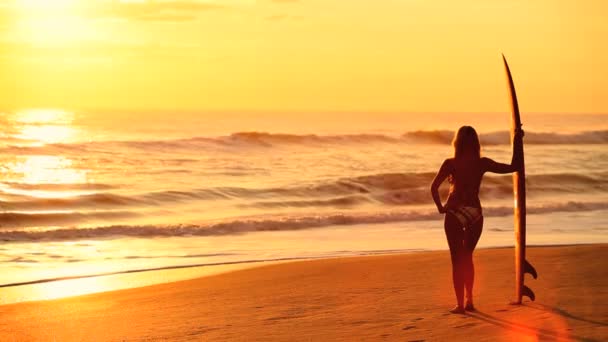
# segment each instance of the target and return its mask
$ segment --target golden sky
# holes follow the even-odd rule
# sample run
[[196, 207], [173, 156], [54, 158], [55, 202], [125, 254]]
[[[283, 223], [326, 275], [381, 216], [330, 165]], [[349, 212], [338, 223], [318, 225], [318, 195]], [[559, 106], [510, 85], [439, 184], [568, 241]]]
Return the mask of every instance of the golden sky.
[[608, 1], [538, 0], [380, 0], [376, 1], [350, 0], [166, 0], [0, 0], [0, 109], [9, 110], [36, 107], [184, 110], [321, 111], [492, 112], [509, 110], [501, 53], [505, 53], [510, 62], [523, 110], [530, 112], [608, 113], [608, 44], [604, 43], [608, 35]]

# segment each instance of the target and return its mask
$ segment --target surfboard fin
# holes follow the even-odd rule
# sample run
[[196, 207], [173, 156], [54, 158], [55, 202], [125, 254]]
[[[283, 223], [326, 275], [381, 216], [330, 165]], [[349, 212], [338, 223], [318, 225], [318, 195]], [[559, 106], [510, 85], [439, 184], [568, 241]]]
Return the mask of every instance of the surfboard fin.
[[526, 260], [525, 259], [523, 267], [524, 271], [524, 275], [526, 273], [531, 274], [534, 279], [537, 279], [538, 275], [537, 276], [537, 272], [533, 266]]
[[523, 285], [522, 292], [522, 296], [525, 296], [529, 297], [531, 301], [535, 301], [535, 295], [533, 291], [529, 288], [527, 286]]

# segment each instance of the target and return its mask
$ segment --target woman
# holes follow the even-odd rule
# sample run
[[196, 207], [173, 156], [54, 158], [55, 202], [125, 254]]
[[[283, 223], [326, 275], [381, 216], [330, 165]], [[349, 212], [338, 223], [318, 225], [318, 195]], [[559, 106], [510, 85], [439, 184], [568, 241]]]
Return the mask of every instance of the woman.
[[[485, 172], [491, 172], [504, 174], [514, 172], [520, 169], [522, 165], [522, 159], [520, 155], [516, 155], [515, 151], [522, 150], [514, 146], [511, 164], [502, 164], [480, 155], [480, 145], [477, 133], [473, 127], [463, 126], [458, 130], [453, 141], [454, 157], [444, 161], [431, 186], [431, 194], [439, 212], [445, 215], [444, 227], [451, 255], [453, 283], [457, 301], [457, 306], [450, 312], [462, 314], [465, 310], [475, 311], [472, 298], [473, 293], [474, 269], [472, 257], [474, 249], [480, 237], [483, 226], [483, 220], [481, 204], [479, 198], [479, 190], [482, 178]], [[447, 178], [449, 178], [450, 188], [448, 199], [445, 206], [441, 202], [438, 190], [439, 186]], [[516, 144], [522, 144], [523, 130], [518, 130], [514, 140]], [[464, 305], [464, 293], [466, 289], [466, 305]]]

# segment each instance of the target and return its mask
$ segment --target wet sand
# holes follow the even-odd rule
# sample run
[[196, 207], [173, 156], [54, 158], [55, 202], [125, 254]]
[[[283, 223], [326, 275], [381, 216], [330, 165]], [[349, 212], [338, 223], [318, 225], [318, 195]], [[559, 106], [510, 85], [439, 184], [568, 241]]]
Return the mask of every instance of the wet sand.
[[480, 250], [476, 252], [476, 312], [465, 315], [448, 314], [448, 310], [455, 305], [448, 251], [301, 261], [265, 266], [191, 280], [56, 300], [13, 304], [0, 306], [0, 341], [47, 341], [220, 340], [315, 340], [372, 340], [425, 341], [448, 340], [501, 341], [574, 340], [597, 341], [608, 339], [608, 244], [552, 247], [537, 247], [528, 249], [528, 258], [538, 271], [539, 279], [526, 278], [526, 284], [536, 292], [537, 302], [525, 301], [523, 306], [508, 305], [514, 294], [514, 269], [513, 250], [509, 248]]

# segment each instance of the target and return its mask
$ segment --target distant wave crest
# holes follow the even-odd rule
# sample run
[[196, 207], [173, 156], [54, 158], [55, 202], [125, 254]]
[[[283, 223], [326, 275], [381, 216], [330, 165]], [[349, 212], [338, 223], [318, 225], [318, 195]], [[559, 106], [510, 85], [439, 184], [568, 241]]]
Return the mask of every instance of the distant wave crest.
[[[66, 144], [51, 144], [43, 146], [20, 146], [17, 141], [3, 141], [5, 145], [0, 151], [7, 153], [34, 154], [43, 151], [48, 153], [75, 152], [95, 152], [111, 150], [117, 147], [141, 150], [168, 151], [214, 148], [238, 148], [257, 147], [266, 148], [288, 146], [346, 146], [350, 144], [366, 144], [377, 143], [400, 144], [450, 144], [455, 132], [444, 130], [423, 131], [417, 131], [407, 132], [399, 136], [395, 136], [379, 134], [345, 134], [341, 135], [291, 134], [260, 132], [238, 132], [227, 136], [213, 137], [196, 137], [183, 139], [165, 140], [107, 141], [100, 141]], [[525, 132], [525, 144], [550, 145], [575, 144], [608, 144], [608, 130], [599, 130], [571, 133]], [[508, 131], [499, 131], [480, 134], [481, 143], [485, 145], [510, 145], [510, 135]]]
[[[597, 131], [590, 131], [575, 133], [559, 133], [537, 132], [525, 132], [524, 140], [526, 144], [551, 145], [574, 144], [604, 144], [608, 143], [608, 130], [599, 130]], [[440, 131], [421, 131], [409, 132], [403, 135], [404, 140], [411, 142], [418, 142], [442, 144], [450, 144], [454, 136], [454, 132], [438, 130]], [[510, 143], [510, 133], [507, 131], [497, 131], [499, 132], [481, 133], [479, 136], [482, 145], [502, 145]]]

